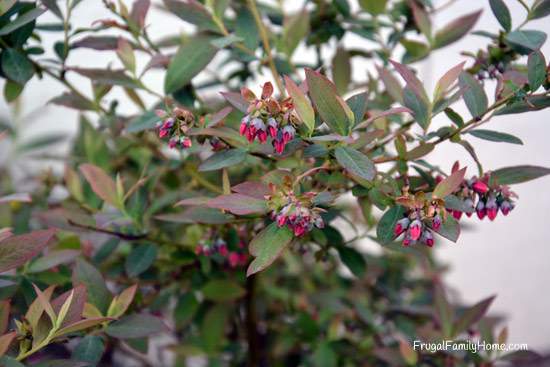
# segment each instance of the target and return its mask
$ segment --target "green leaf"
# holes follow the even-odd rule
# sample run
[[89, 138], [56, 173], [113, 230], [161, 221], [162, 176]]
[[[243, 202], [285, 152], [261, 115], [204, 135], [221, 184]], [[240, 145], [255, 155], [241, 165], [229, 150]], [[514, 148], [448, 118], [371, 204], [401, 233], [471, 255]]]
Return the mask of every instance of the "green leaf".
[[468, 131], [469, 134], [481, 139], [496, 142], [502, 142], [514, 144], [523, 145], [523, 142], [518, 138], [510, 134], [490, 130], [480, 129], [473, 130]]
[[459, 77], [459, 83], [462, 88], [466, 88], [463, 97], [467, 107], [473, 117], [480, 117], [487, 111], [488, 105], [488, 99], [484, 89], [482, 85], [470, 74], [466, 72], [462, 72]]
[[68, 263], [72, 261], [80, 254], [80, 250], [55, 250], [50, 252], [44, 256], [39, 258], [28, 266], [27, 271], [29, 273], [35, 273], [44, 271], [55, 267], [62, 264]]
[[474, 26], [481, 15], [482, 11], [481, 10], [460, 17], [456, 19], [450, 23], [446, 25], [435, 34], [433, 47], [436, 49], [446, 46], [460, 39], [468, 33]]
[[532, 30], [516, 30], [506, 35], [505, 40], [513, 47], [519, 47], [519, 51], [525, 49], [531, 51], [538, 50], [544, 43], [547, 37], [546, 33], [540, 31]]
[[457, 127], [461, 127], [464, 125], [464, 121], [462, 117], [455, 111], [451, 108], [449, 107], [444, 109], [444, 111], [446, 115]]
[[8, 103], [15, 101], [21, 94], [24, 88], [24, 86], [8, 79], [7, 78], [4, 87], [4, 96], [5, 98]]
[[32, 64], [26, 56], [21, 51], [11, 48], [6, 48], [2, 53], [1, 62], [2, 70], [7, 78], [23, 86], [34, 74], [34, 69]]
[[550, 0], [536, 0], [533, 4], [529, 13], [528, 18], [529, 20], [541, 18], [550, 15]]
[[209, 309], [205, 315], [201, 327], [201, 334], [205, 349], [211, 351], [215, 350], [223, 343], [226, 325], [231, 311], [226, 305], [220, 304]]
[[[237, 13], [236, 17], [235, 28], [235, 34], [243, 39], [244, 39], [244, 44], [247, 48], [251, 50], [255, 50], [258, 46], [260, 38], [259, 32], [253, 16], [249, 9], [246, 7], [241, 7]], [[249, 58], [249, 55], [245, 56]]]
[[294, 81], [287, 76], [284, 77], [286, 88], [294, 104], [294, 107], [298, 115], [307, 128], [308, 133], [310, 133], [314, 130], [315, 126], [315, 114], [312, 106], [309, 100], [299, 87], [294, 83]]
[[376, 168], [370, 159], [362, 153], [350, 147], [337, 147], [334, 152], [335, 153], [335, 157], [339, 164], [351, 174], [367, 181], [372, 181], [376, 174]]
[[438, 231], [433, 230], [443, 237], [455, 243], [459, 237], [460, 233], [460, 227], [458, 221], [452, 216], [448, 215], [444, 222], [442, 224]]
[[408, 342], [404, 340], [399, 340], [399, 348], [401, 355], [407, 364], [408, 365], [413, 365], [411, 366], [417, 365], [418, 356], [416, 351], [412, 348]]
[[119, 320], [112, 323], [106, 328], [105, 332], [110, 336], [120, 339], [131, 339], [148, 337], [165, 331], [168, 329], [162, 320], [149, 314], [133, 314], [131, 315], [125, 316]]
[[126, 127], [125, 131], [129, 133], [135, 133], [154, 128], [156, 124], [159, 120], [159, 118], [154, 111], [147, 111], [141, 115], [131, 120]]
[[103, 340], [100, 336], [88, 335], [81, 339], [81, 340], [75, 348], [72, 353], [72, 359], [79, 361], [87, 362], [93, 366], [97, 365], [101, 359], [103, 354], [105, 350], [105, 346]]
[[536, 91], [545, 81], [547, 77], [547, 72], [546, 61], [544, 55], [538, 50], [529, 55], [528, 60], [528, 75], [529, 85], [532, 92]]
[[218, 170], [224, 168], [236, 165], [242, 163], [245, 159], [247, 155], [247, 151], [240, 149], [231, 149], [222, 151], [215, 153], [203, 162], [201, 164], [198, 169], [200, 172]]
[[508, 185], [521, 183], [533, 180], [546, 175], [550, 174], [550, 168], [536, 166], [524, 165], [519, 166], [515, 166], [507, 167], [492, 171], [491, 176], [491, 181], [496, 182], [501, 185]]
[[461, 333], [466, 331], [481, 319], [487, 312], [489, 308], [496, 296], [492, 296], [479, 302], [475, 305], [465, 310], [463, 314], [459, 317], [454, 326], [453, 331], [453, 335], [457, 336]]
[[429, 45], [423, 42], [415, 40], [407, 39], [401, 39], [400, 43], [402, 44], [406, 51], [402, 58], [402, 63], [413, 63], [423, 59], [429, 55], [430, 49]]
[[453, 85], [461, 73], [463, 69], [465, 62], [463, 62], [448, 70], [438, 81], [434, 90], [433, 100], [436, 101], [440, 100], [441, 98], [445, 96], [445, 92]]
[[358, 124], [364, 120], [365, 114], [367, 112], [368, 92], [364, 92], [351, 96], [345, 101], [352, 111], [354, 115], [355, 124], [357, 129], [357, 124]]
[[317, 346], [311, 355], [312, 365], [318, 367], [338, 367], [338, 356], [328, 341], [321, 341]]
[[191, 292], [189, 292], [180, 297], [174, 310], [174, 320], [177, 328], [179, 329], [183, 327], [192, 320], [200, 305], [195, 295]]
[[447, 338], [451, 337], [453, 324], [454, 312], [453, 308], [448, 302], [445, 290], [441, 284], [436, 284], [434, 292], [434, 302], [435, 314], [439, 322], [440, 326], [443, 336]]
[[201, 30], [207, 30], [217, 32], [219, 33], [220, 29], [213, 19], [212, 15], [205, 6], [198, 1], [163, 0], [164, 4], [168, 10], [183, 20], [196, 26]]
[[537, 96], [528, 96], [525, 100], [519, 101], [503, 107], [497, 110], [494, 114], [495, 116], [498, 115], [515, 114], [522, 113], [530, 111], [535, 111], [544, 109], [550, 107], [550, 97], [541, 95]]
[[155, 217], [156, 219], [176, 223], [190, 223], [213, 224], [222, 224], [230, 222], [234, 217], [228, 214], [222, 212], [218, 209], [205, 207], [190, 207], [182, 213], [169, 214], [159, 215]]
[[362, 9], [372, 14], [373, 15], [378, 15], [384, 12], [386, 8], [387, 2], [387, 0], [359, 0], [359, 3]]
[[354, 123], [354, 116], [351, 110], [343, 100], [337, 95], [335, 85], [321, 74], [310, 69], [306, 69], [306, 77], [310, 96], [322, 120], [335, 132], [344, 136], [349, 134]]
[[126, 257], [125, 264], [125, 269], [127, 274], [131, 277], [135, 277], [149, 269], [155, 261], [157, 257], [157, 246], [150, 244], [140, 244], [132, 249], [131, 253]]
[[88, 302], [97, 307], [102, 314], [106, 314], [112, 298], [112, 296], [105, 283], [105, 281], [101, 273], [93, 266], [84, 260], [82, 259], [77, 259], [73, 274], [73, 284], [75, 287], [80, 284], [84, 285], [86, 288], [88, 296]]
[[437, 184], [433, 191], [432, 196], [436, 198], [444, 199], [446, 196], [451, 194], [463, 183], [466, 170], [466, 167], [465, 167], [453, 173]]
[[14, 20], [7, 23], [7, 24], [0, 28], [0, 36], [4, 36], [31, 22], [33, 21], [46, 11], [46, 9], [40, 8], [35, 8], [20, 15]]
[[398, 221], [403, 218], [403, 215], [405, 211], [404, 207], [396, 205], [391, 207], [390, 209], [385, 212], [379, 221], [377, 226], [376, 233], [378, 239], [382, 244], [386, 244], [391, 242], [394, 238], [394, 229], [397, 222]]
[[15, 359], [11, 357], [5, 355], [1, 357], [0, 358], [0, 365], [4, 367], [25, 367], [25, 365], [19, 362]]
[[255, 236], [249, 245], [249, 251], [255, 258], [249, 266], [247, 270], [247, 276], [250, 276], [266, 268], [274, 262], [281, 254], [293, 238], [292, 232], [286, 226], [279, 228], [276, 223], [272, 223]]
[[503, 0], [490, 0], [489, 2], [492, 11], [498, 21], [505, 31], [510, 32], [512, 25], [512, 21], [510, 12], [508, 8]]
[[113, 298], [113, 299], [109, 307], [107, 315], [111, 317], [117, 318], [121, 316], [125, 313], [132, 302], [135, 296], [137, 289], [137, 284], [129, 287]]
[[366, 271], [366, 262], [363, 256], [360, 252], [353, 248], [345, 246], [339, 246], [337, 249], [341, 260], [344, 264], [353, 274], [359, 278], [362, 278]]
[[225, 210], [237, 215], [262, 214], [268, 211], [266, 200], [253, 197], [241, 194], [227, 194], [229, 195], [224, 195], [211, 199], [207, 202], [207, 206]]
[[348, 90], [348, 86], [351, 80], [351, 68], [350, 55], [345, 49], [338, 47], [334, 56], [332, 60], [332, 78], [334, 82], [336, 89], [337, 93], [341, 95], [345, 94]]
[[285, 16], [283, 24], [283, 28], [282, 41], [284, 45], [284, 49], [288, 57], [291, 57], [295, 50], [299, 44], [309, 33], [310, 27], [309, 11], [305, 10], [289, 16]]
[[16, 236], [12, 236], [4, 239], [0, 242], [0, 274], [22, 265], [40, 253], [50, 242], [54, 238], [56, 231], [52, 229], [44, 230], [36, 231], [26, 234]]
[[404, 105], [412, 111], [414, 115], [415, 119], [421, 127], [425, 130], [427, 130], [429, 126], [431, 118], [431, 106], [429, 102], [414, 92], [414, 90], [408, 86], [403, 89], [403, 101]]
[[164, 85], [164, 89], [166, 93], [172, 93], [184, 87], [200, 72], [209, 64], [219, 50], [211, 44], [209, 38], [204, 36], [198, 36], [191, 39], [179, 48], [176, 54], [172, 59], [169, 65], [165, 76]]
[[240, 298], [245, 295], [245, 290], [237, 283], [233, 281], [229, 280], [221, 279], [209, 281], [202, 289], [202, 293], [206, 299], [218, 302], [223, 302], [232, 301], [236, 299]]

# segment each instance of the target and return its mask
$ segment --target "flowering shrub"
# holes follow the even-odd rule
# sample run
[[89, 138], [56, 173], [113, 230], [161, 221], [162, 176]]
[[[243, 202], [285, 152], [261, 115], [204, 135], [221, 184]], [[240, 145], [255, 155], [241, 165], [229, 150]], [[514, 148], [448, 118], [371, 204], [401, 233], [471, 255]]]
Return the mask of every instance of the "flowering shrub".
[[[487, 49], [467, 51], [438, 81], [433, 92], [429, 94], [414, 68], [416, 62], [471, 33], [481, 12], [464, 14], [438, 30], [431, 24], [431, 15], [442, 10], [428, 0], [307, 1], [298, 13], [290, 13], [283, 2], [165, 0], [157, 7], [193, 26], [193, 32], [160, 39], [148, 32], [150, 0], [130, 2], [103, 0], [107, 15], [91, 24], [74, 24], [73, 14], [87, 11], [80, 0], [0, 1], [0, 64], [6, 101], [16, 107], [30, 80], [46, 78], [59, 82], [67, 91], [50, 99], [52, 104], [80, 111], [79, 131], [63, 161], [64, 173], [40, 170], [24, 180], [2, 167], [0, 207], [0, 359], [3, 366], [209, 365], [214, 366], [330, 366], [386, 365], [489, 366], [537, 356], [536, 352], [513, 353], [413, 350], [412, 341], [473, 340], [504, 343], [508, 334], [498, 318], [486, 315], [494, 296], [473, 305], [462, 305], [448, 298], [441, 271], [432, 254], [445, 240], [458, 241], [462, 221], [506, 216], [520, 203], [509, 187], [549, 174], [549, 168], [535, 166], [485, 167], [477, 157], [471, 136], [490, 142], [523, 144], [516, 136], [483, 128], [491, 121], [550, 107], [550, 75], [545, 57], [540, 51], [547, 34], [528, 28], [531, 21], [549, 15], [550, 1], [536, 0], [521, 13], [514, 29], [506, 0], [488, 1], [501, 29], [475, 32], [488, 38]], [[0, 139], [31, 160], [61, 141], [59, 136], [44, 136], [23, 145], [19, 140], [19, 124], [1, 123]], [[461, 145], [478, 167], [438, 167], [430, 163], [430, 153], [442, 143]], [[84, 48], [116, 58], [116, 67], [99, 68], [73, 62], [70, 56]], [[364, 81], [351, 79], [353, 64], [364, 57], [378, 70]], [[352, 32], [369, 47], [347, 49], [342, 37]], [[306, 48], [318, 57], [306, 62], [296, 62], [296, 48]], [[380, 244], [379, 254], [367, 253], [358, 246], [361, 240]], [[53, 50], [41, 43], [42, 32], [57, 32]], [[162, 92], [149, 85], [149, 74], [165, 78]], [[469, 115], [458, 113], [453, 106], [464, 102]], [[122, 103], [138, 106], [134, 113], [123, 112]], [[436, 128], [430, 123], [437, 116], [447, 122]], [[45, 11], [57, 22], [43, 22]], [[21, 164], [19, 154], [10, 163]]]

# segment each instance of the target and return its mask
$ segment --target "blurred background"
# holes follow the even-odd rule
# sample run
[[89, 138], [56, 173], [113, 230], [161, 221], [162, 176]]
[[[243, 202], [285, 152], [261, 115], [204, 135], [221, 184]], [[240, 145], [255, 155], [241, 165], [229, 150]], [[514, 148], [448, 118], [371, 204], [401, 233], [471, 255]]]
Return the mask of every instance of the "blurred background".
[[[453, 289], [452, 298], [469, 303], [474, 303], [493, 294], [498, 295], [491, 310], [507, 318], [511, 343], [527, 343], [530, 349], [550, 352], [550, 294], [547, 282], [550, 277], [550, 244], [548, 232], [550, 221], [550, 175], [540, 179], [516, 186], [512, 189], [519, 195], [516, 208], [508, 217], [499, 216], [494, 222], [462, 219], [463, 233], [458, 243], [438, 241], [436, 256], [451, 267], [446, 280]], [[65, 153], [69, 140], [78, 128], [77, 113], [73, 110], [47, 104], [49, 100], [63, 92], [63, 86], [48, 78], [41, 80], [34, 78], [27, 86], [18, 106], [8, 106], [0, 98], [0, 120], [19, 124], [21, 133], [17, 138], [19, 147], [44, 134], [66, 136], [65, 142], [59, 145], [59, 150], [44, 152], [40, 160], [23, 157], [8, 141], [0, 142], [0, 165], [9, 167], [14, 176], [21, 178], [49, 166], [60, 172], [63, 165], [55, 158]], [[496, 118], [488, 124], [487, 128], [512, 134], [523, 140], [524, 146], [488, 142], [472, 137], [468, 139], [474, 146], [486, 170], [521, 164], [530, 164], [550, 167], [550, 108], [542, 111]], [[474, 53], [487, 45], [487, 39], [472, 34], [459, 41], [433, 53], [431, 57], [413, 65], [420, 71], [421, 78], [431, 91], [439, 77], [451, 67], [467, 59], [459, 53], [466, 50]], [[491, 12], [488, 0], [475, 1], [469, 0], [444, 1], [434, 0], [435, 7], [444, 7], [434, 17], [434, 28], [438, 29], [460, 15], [483, 8], [483, 13], [474, 30], [496, 31], [499, 25]], [[154, 0], [148, 19], [149, 34], [155, 39], [184, 30], [191, 30], [192, 26], [160, 10], [160, 2]], [[463, 148], [455, 144], [441, 144], [429, 157], [430, 161], [448, 171], [456, 159], [469, 167], [468, 175], [476, 174], [475, 165]], [[68, 64], [74, 66], [89, 67], [111, 65], [119, 66], [114, 52], [80, 49], [71, 53]], [[106, 18], [107, 13], [101, 0], [87, 0], [74, 10], [74, 23], [82, 27], [91, 25], [94, 20]], [[365, 59], [352, 63], [353, 76], [356, 81], [366, 80], [368, 72], [374, 73], [374, 65]], [[370, 42], [348, 33], [343, 40], [344, 47], [368, 49], [374, 47]], [[524, 20], [525, 12], [517, 0], [505, 0], [511, 11], [515, 27]], [[163, 72], [153, 71], [146, 76], [147, 84], [162, 93]], [[110, 96], [121, 100], [120, 110], [129, 113], [138, 112], [126, 96], [115, 91]], [[526, 29], [537, 29], [550, 33], [550, 22], [544, 18], [530, 23]], [[51, 51], [53, 43], [61, 36], [56, 33], [43, 33], [46, 49]], [[71, 74], [70, 79], [91, 96], [89, 82]], [[312, 51], [301, 46], [295, 54], [296, 60], [306, 60], [314, 55]], [[288, 11], [298, 10], [303, 4], [302, 0], [282, 1]], [[329, 65], [337, 46], [334, 42], [331, 47], [324, 49], [323, 56]], [[250, 82], [250, 86], [255, 88], [272, 77], [266, 70], [264, 79]], [[448, 121], [441, 114], [431, 126], [434, 130]], [[53, 16], [45, 13], [38, 22], [54, 22]], [[456, 104], [456, 110], [468, 116], [464, 105]], [[550, 56], [550, 40], [543, 47], [543, 53]], [[138, 68], [146, 64], [146, 58], [138, 59]], [[495, 87], [489, 84], [488, 95], [492, 94]], [[216, 60], [207, 69], [215, 70]], [[355, 0], [349, 0], [356, 9]], [[146, 102], [149, 95], [142, 95]]]

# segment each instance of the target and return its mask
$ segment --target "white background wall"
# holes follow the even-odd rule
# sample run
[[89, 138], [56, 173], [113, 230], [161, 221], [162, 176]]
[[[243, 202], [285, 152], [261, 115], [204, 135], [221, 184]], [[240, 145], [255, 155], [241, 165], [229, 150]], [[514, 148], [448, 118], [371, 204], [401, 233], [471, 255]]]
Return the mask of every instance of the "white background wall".
[[[439, 258], [452, 266], [447, 279], [464, 301], [472, 303], [493, 294], [498, 294], [492, 310], [507, 316], [511, 342], [526, 343], [533, 349], [550, 350], [550, 299], [548, 283], [550, 276], [550, 255], [548, 238], [550, 199], [550, 176], [513, 187], [520, 198], [514, 211], [507, 217], [500, 216], [493, 222], [472, 220], [457, 244], [440, 243], [435, 250]], [[549, 122], [550, 109], [538, 112], [500, 117], [488, 124], [487, 128], [510, 133], [521, 138], [525, 145], [521, 146], [481, 141], [473, 137], [469, 139], [474, 146], [486, 169], [521, 164], [550, 166]], [[51, 79], [40, 81], [35, 79], [29, 83], [23, 97], [23, 115], [26, 124], [32, 123], [25, 131], [26, 138], [47, 131], [65, 131], [70, 134], [76, 130], [76, 112], [64, 108], [46, 105], [47, 101], [63, 91], [63, 87]], [[431, 58], [418, 64], [423, 79], [430, 87], [447, 70], [464, 59], [459, 52], [463, 50], [475, 51], [485, 46], [486, 39], [475, 36], [470, 36], [446, 48], [435, 52]], [[434, 29], [439, 28], [459, 15], [483, 8], [484, 12], [475, 29], [496, 31], [498, 24], [491, 12], [487, 1], [458, 0], [450, 7], [436, 16]], [[457, 158], [469, 166], [469, 174], [476, 174], [475, 166], [460, 146], [448, 143], [438, 146], [429, 159], [447, 170]], [[154, 9], [148, 18], [149, 29], [153, 39], [189, 28], [176, 18]], [[69, 60], [70, 65], [83, 67], [102, 66], [109, 62], [118, 63], [113, 53], [77, 50]], [[107, 14], [100, 0], [86, 0], [75, 10], [75, 22], [81, 26], [90, 25], [93, 20], [105, 18]], [[505, 0], [511, 10], [516, 27], [523, 19], [526, 13], [516, 0]], [[365, 78], [367, 69], [373, 70], [373, 65], [367, 61], [353, 63], [354, 78], [361, 80]], [[371, 44], [355, 36], [346, 36], [345, 45], [352, 47], [372, 48]], [[550, 23], [547, 18], [530, 23], [525, 29], [537, 29], [550, 32]], [[147, 80], [157, 91], [162, 91], [162, 73], [153, 73]], [[14, 163], [5, 146], [0, 149], [0, 164]], [[295, 56], [301, 60], [311, 57], [311, 51], [301, 47]], [[8, 117], [8, 109], [2, 99], [0, 113], [3, 118]], [[48, 34], [43, 38], [49, 46], [59, 35]], [[300, 1], [285, 1], [290, 9], [300, 8]], [[550, 59], [550, 40], [542, 49]], [[333, 56], [334, 48], [323, 53], [327, 59]], [[129, 103], [125, 103], [122, 110], [131, 111], [134, 107]], [[47, 13], [41, 20], [45, 22], [55, 20]], [[465, 107], [459, 106], [458, 110], [468, 117]], [[81, 83], [83, 90], [89, 91], [89, 84]], [[20, 174], [22, 166], [18, 164], [14, 169]], [[434, 128], [446, 121], [434, 121]], [[435, 0], [436, 5], [447, 2]], [[147, 61], [141, 58], [141, 66]]]

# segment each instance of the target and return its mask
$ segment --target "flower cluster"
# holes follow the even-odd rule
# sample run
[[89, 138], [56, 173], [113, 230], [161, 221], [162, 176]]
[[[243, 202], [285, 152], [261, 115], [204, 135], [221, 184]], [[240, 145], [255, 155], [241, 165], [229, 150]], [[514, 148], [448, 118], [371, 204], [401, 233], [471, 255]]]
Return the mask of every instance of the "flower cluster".
[[159, 138], [164, 139], [168, 139], [168, 146], [173, 149], [179, 147], [183, 149], [192, 147], [192, 141], [186, 134], [193, 125], [195, 120], [192, 113], [182, 108], [176, 107], [169, 113], [163, 110], [156, 110], [156, 115], [162, 119], [156, 125]]
[[223, 239], [219, 238], [215, 240], [210, 242], [203, 242], [196, 247], [195, 253], [200, 256], [210, 257], [216, 254], [223, 258], [230, 268], [235, 268], [239, 266], [245, 266], [248, 261], [248, 255], [245, 249], [245, 244], [242, 242], [239, 243], [237, 250], [230, 250], [226, 242]]
[[[497, 217], [499, 210], [503, 215], [507, 215], [515, 206], [513, 199], [518, 196], [511, 191], [508, 186], [500, 185], [497, 183], [492, 183], [490, 179], [492, 174], [487, 173], [480, 178], [475, 177], [464, 181], [455, 194], [461, 200], [464, 207], [468, 209], [465, 213], [469, 218], [475, 210], [479, 219], [483, 220], [486, 216], [492, 221]], [[459, 210], [449, 210], [458, 221], [461, 217], [463, 212]]]
[[255, 94], [250, 90], [244, 87], [241, 91], [241, 95], [246, 99], [249, 104], [246, 115], [242, 118], [239, 131], [241, 135], [245, 136], [249, 142], [253, 142], [256, 138], [261, 144], [266, 143], [270, 136], [273, 146], [277, 154], [282, 154], [287, 143], [294, 139], [296, 132], [294, 125], [296, 120], [293, 114], [294, 108], [292, 100], [288, 98], [280, 102], [272, 97], [273, 91], [273, 85], [268, 82], [264, 84], [261, 97], [257, 98]]
[[405, 246], [421, 243], [431, 247], [434, 245], [434, 236], [432, 230], [438, 232], [446, 218], [446, 212], [444, 209], [444, 202], [440, 199], [428, 200], [423, 192], [420, 192], [415, 195], [408, 193], [408, 187], [405, 186], [403, 195], [396, 199], [397, 203], [407, 208], [402, 219], [398, 220], [394, 228], [394, 235], [396, 238], [404, 233], [403, 244]]

